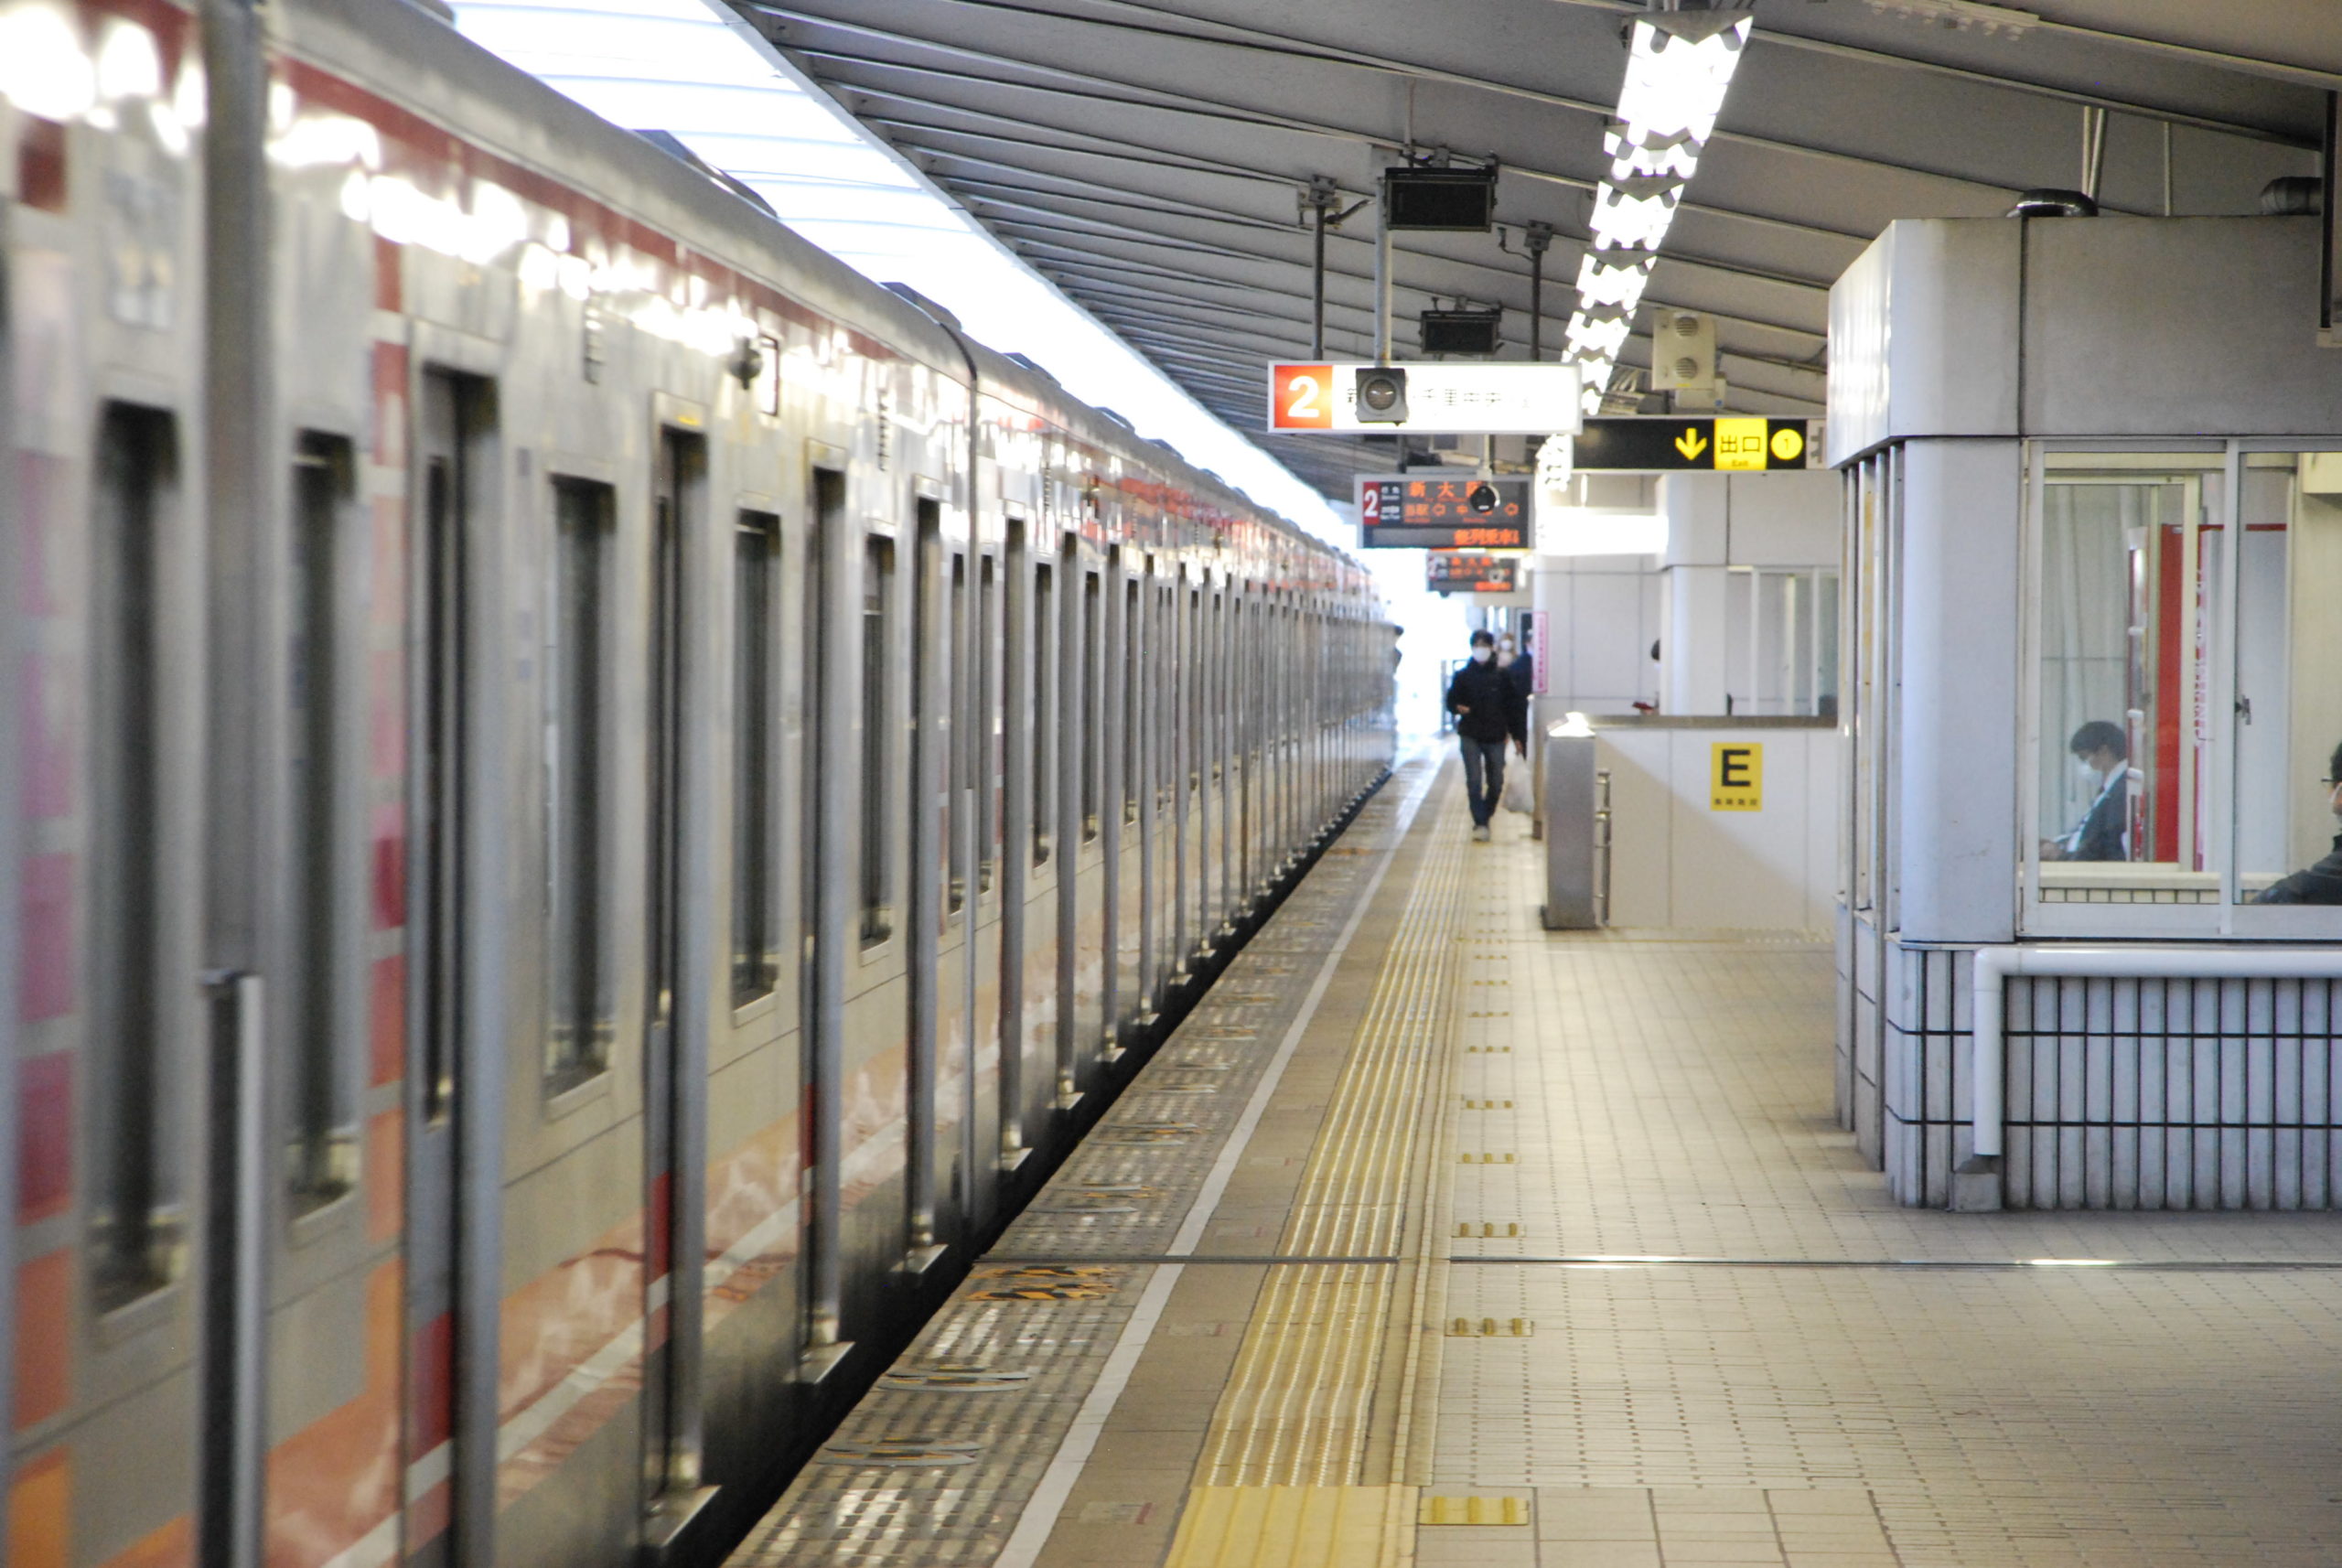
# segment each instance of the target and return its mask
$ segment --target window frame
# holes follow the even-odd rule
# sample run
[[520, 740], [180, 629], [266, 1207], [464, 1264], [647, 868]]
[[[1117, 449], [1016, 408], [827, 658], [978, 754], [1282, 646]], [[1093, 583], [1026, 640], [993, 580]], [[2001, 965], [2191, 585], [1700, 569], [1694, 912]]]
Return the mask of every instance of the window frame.
[[[2342, 940], [2342, 907], [2256, 906], [2239, 902], [2237, 797], [2240, 548], [2244, 469], [2252, 455], [2342, 452], [2342, 435], [2327, 436], [2043, 438], [2025, 443], [2021, 542], [2022, 582], [2019, 663], [2018, 931], [2021, 938], [2154, 938], [2207, 940], [2302, 941]], [[2208, 723], [2204, 742], [2208, 865], [2217, 877], [2215, 901], [2187, 904], [2044, 902], [2039, 843], [2045, 830], [2039, 778], [2043, 727], [2046, 508], [2052, 458], [2087, 456], [2115, 457], [2215, 457], [2218, 460], [2169, 470], [2220, 477], [2219, 511], [2205, 524], [2217, 530], [2218, 597], [2207, 600], [2212, 624], [2198, 635]]]

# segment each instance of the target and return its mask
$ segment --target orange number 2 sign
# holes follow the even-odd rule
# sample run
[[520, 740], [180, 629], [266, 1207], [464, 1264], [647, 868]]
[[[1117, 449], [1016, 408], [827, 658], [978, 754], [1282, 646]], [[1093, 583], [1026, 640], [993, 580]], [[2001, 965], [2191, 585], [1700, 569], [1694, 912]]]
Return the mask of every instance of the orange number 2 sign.
[[1333, 425], [1332, 367], [1326, 365], [1302, 365], [1282, 364], [1273, 367], [1272, 385], [1271, 429], [1331, 429]]

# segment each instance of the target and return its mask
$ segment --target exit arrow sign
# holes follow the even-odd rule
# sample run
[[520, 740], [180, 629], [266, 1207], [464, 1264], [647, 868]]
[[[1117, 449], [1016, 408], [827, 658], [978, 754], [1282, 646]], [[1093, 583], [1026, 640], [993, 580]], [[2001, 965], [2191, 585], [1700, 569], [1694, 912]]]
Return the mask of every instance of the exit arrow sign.
[[1810, 422], [1800, 418], [1647, 417], [1588, 418], [1574, 439], [1574, 466], [1577, 471], [1771, 471], [1805, 469], [1818, 461], [1819, 449], [1811, 438]]

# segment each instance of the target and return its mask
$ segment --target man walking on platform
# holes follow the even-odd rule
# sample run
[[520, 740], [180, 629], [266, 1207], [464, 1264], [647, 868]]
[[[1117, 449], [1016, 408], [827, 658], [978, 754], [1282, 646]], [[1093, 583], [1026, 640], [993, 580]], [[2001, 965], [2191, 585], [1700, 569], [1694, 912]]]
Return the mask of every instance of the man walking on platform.
[[1489, 822], [1502, 793], [1506, 746], [1509, 741], [1525, 752], [1526, 703], [1520, 700], [1517, 685], [1494, 661], [1494, 638], [1485, 629], [1472, 633], [1470, 660], [1458, 669], [1446, 693], [1445, 705], [1455, 715], [1464, 761], [1475, 842], [1489, 842]]

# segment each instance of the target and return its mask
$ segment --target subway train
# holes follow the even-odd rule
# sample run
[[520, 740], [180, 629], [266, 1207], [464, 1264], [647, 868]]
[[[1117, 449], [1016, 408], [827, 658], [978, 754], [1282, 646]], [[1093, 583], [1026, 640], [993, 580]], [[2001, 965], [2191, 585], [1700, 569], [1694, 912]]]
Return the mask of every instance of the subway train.
[[966, 340], [943, 311], [863, 281], [707, 174], [514, 72], [406, 0], [0, 0], [0, 1014], [17, 1113], [0, 1119], [16, 1284], [5, 1296], [9, 1565], [564, 1564], [702, 1561], [758, 1510], [914, 1315], [938, 1298], [1293, 874], [1388, 771], [1393, 637], [1365, 571], [1027, 368]]

